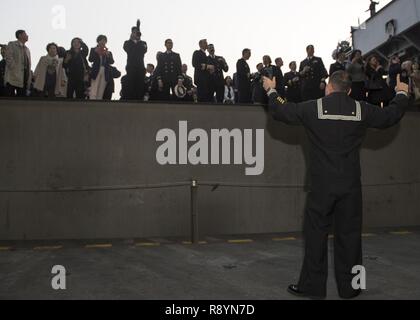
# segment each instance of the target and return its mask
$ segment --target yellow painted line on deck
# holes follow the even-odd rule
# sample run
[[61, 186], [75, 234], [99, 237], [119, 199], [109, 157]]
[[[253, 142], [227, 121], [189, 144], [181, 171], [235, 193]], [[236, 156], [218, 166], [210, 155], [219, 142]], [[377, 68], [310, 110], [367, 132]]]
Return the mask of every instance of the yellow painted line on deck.
[[413, 232], [405, 231], [396, 231], [394, 232], [390, 232], [390, 234], [395, 235], [411, 235], [412, 233]]
[[286, 237], [284, 238], [274, 238], [271, 240], [276, 241], [295, 241], [298, 239], [294, 237]]
[[236, 240], [228, 240], [228, 243], [233, 244], [240, 244], [253, 243], [254, 241], [255, 240], [247, 239], [238, 239]]
[[160, 246], [160, 243], [152, 243], [147, 242], [143, 243], [138, 243], [137, 242], [136, 247], [156, 247]]
[[10, 247], [0, 247], [0, 251], [9, 251], [13, 248]]
[[375, 237], [378, 235], [371, 233], [366, 233], [361, 235], [363, 236], [361, 237]]
[[[194, 243], [187, 241], [182, 242], [183, 245], [191, 245]], [[197, 244], [202, 245], [208, 244], [209, 243], [205, 241], [201, 241]]]
[[33, 250], [36, 251], [48, 251], [59, 250], [63, 248], [63, 246], [37, 246], [39, 247], [34, 247]]
[[93, 245], [86, 245], [85, 248], [88, 249], [105, 249], [112, 248], [112, 244], [95, 244]]

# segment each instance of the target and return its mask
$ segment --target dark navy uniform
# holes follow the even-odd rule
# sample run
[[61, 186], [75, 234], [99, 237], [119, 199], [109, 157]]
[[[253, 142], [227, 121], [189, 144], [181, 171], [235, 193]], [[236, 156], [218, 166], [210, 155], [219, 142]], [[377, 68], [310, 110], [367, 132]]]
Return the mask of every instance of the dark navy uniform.
[[263, 74], [259, 72], [257, 72], [251, 75], [251, 82], [252, 102], [255, 104], [267, 104], [268, 100], [268, 98], [265, 91], [263, 87], [263, 79], [262, 81]]
[[172, 93], [174, 93], [175, 87], [178, 83], [178, 80], [183, 80], [182, 75], [182, 64], [181, 59], [179, 54], [171, 51], [163, 53], [158, 56], [158, 61], [157, 66], [155, 72], [157, 81], [163, 81], [163, 88], [161, 91], [161, 96], [162, 100], [172, 100], [170, 91], [172, 90]]
[[194, 101], [194, 97], [193, 90], [194, 88], [193, 81], [192, 77], [191, 77], [186, 74], [182, 74], [183, 82], [184, 87], [187, 89], [187, 95], [182, 99], [180, 100], [184, 101], [188, 101], [190, 102]]
[[276, 89], [279, 95], [283, 98], [285, 98], [286, 94], [285, 93], [285, 82], [283, 72], [280, 67], [275, 66], [274, 69], [274, 76], [276, 79]]
[[301, 83], [300, 74], [297, 72], [289, 71], [291, 72], [286, 73], [284, 77], [284, 81], [287, 88], [286, 93], [286, 97], [289, 102], [292, 102], [297, 103], [302, 102], [301, 93]]
[[[302, 82], [301, 85], [302, 93], [302, 97], [303, 101], [314, 100], [322, 97], [325, 95], [325, 91], [320, 89], [320, 85], [328, 77], [328, 73], [321, 58], [315, 57], [309, 58], [309, 57], [301, 62], [299, 70], [301, 74], [301, 78]], [[306, 68], [308, 72], [304, 72]]]
[[219, 103], [223, 103], [224, 97], [225, 85], [224, 80], [224, 76], [223, 72], [228, 72], [229, 68], [224, 58], [220, 56], [212, 56], [208, 55], [208, 64], [215, 66], [215, 72], [210, 75], [209, 90], [209, 98], [210, 100], [214, 99], [214, 95], [216, 94], [216, 101]]
[[409, 99], [405, 93], [398, 93], [388, 109], [383, 109], [365, 102], [357, 102], [344, 93], [334, 93], [322, 99], [300, 103], [287, 103], [273, 90], [269, 94], [270, 104], [270, 112], [275, 119], [291, 125], [304, 125], [310, 143], [309, 158], [309, 173], [311, 180], [311, 187], [308, 195], [305, 215], [304, 232], [306, 243], [305, 257], [299, 284], [299, 290], [310, 296], [322, 297], [326, 296], [328, 265], [328, 235], [334, 218], [334, 236], [335, 270], [339, 293], [342, 298], [350, 298], [359, 292], [353, 289], [351, 284], [354, 276], [351, 272], [354, 266], [362, 265], [362, 202], [360, 149], [368, 128], [386, 129], [398, 123], [402, 118], [409, 104]]
[[207, 69], [208, 62], [207, 58], [207, 54], [202, 50], [198, 50], [194, 52], [192, 64], [195, 69], [194, 78], [195, 85], [197, 86], [197, 94], [199, 102], [209, 102], [209, 80], [210, 74]]
[[338, 61], [336, 61], [336, 62], [330, 65], [330, 67], [329, 76], [333, 75], [335, 72], [340, 71], [346, 71], [346, 64]]
[[144, 61], [144, 57], [147, 52], [147, 43], [143, 41], [137, 41], [129, 40], [124, 43], [124, 49], [127, 54], [127, 67], [126, 65], [127, 76], [126, 80], [127, 86], [127, 99], [134, 100], [143, 100], [144, 96], [144, 86], [146, 71]]
[[237, 69], [238, 91], [238, 96], [239, 94], [238, 102], [241, 103], [251, 103], [251, 74], [249, 66], [245, 59], [242, 58], [238, 60], [237, 65]]

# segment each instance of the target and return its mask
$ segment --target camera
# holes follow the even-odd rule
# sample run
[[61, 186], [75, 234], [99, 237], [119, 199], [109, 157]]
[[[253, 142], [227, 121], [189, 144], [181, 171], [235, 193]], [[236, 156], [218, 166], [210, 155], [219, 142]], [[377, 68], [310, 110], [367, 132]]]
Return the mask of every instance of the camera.
[[400, 75], [400, 80], [401, 82], [406, 84], [409, 85], [410, 83], [410, 75], [408, 71], [404, 70], [403, 70]]

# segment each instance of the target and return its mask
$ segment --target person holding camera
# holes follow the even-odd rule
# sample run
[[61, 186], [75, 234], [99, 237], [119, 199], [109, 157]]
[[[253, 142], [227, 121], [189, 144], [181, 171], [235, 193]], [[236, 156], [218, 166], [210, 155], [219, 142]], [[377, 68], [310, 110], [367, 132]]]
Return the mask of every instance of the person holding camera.
[[367, 89], [368, 93], [367, 97], [367, 101], [372, 104], [383, 107], [387, 106], [391, 98], [392, 90], [388, 86], [387, 82], [385, 79], [388, 74], [380, 62], [376, 55], [371, 55], [367, 60], [365, 69], [367, 80]]
[[352, 82], [352, 87], [350, 95], [352, 98], [358, 101], [362, 101], [366, 100], [366, 79], [365, 68], [361, 50], [354, 50], [351, 54], [350, 58], [350, 62], [347, 67], [347, 71], [351, 78]]
[[145, 87], [144, 87], [146, 72], [144, 60], [144, 57], [147, 52], [148, 48], [146, 42], [141, 40], [142, 33], [140, 31], [140, 21], [138, 21], [136, 26], [131, 29], [131, 35], [129, 40], [125, 41], [124, 45], [124, 49], [127, 54], [127, 63], [126, 68], [127, 76], [126, 80], [127, 90], [127, 100], [138, 100], [143, 101], [145, 93]]
[[71, 48], [66, 52], [65, 57], [63, 63], [63, 67], [66, 72], [68, 80], [67, 87], [67, 98], [72, 99], [76, 97], [78, 99], [85, 99], [86, 97], [85, 93], [86, 89], [86, 85], [89, 81], [89, 65], [87, 61], [87, 57], [89, 53], [88, 47], [81, 38], [74, 38], [71, 42]]
[[210, 88], [209, 97], [213, 102], [216, 94], [216, 103], [223, 103], [224, 99], [225, 86], [224, 73], [229, 71], [228, 65], [225, 59], [221, 56], [215, 56], [215, 48], [213, 44], [210, 44], [208, 47], [209, 56], [208, 57], [208, 64], [215, 66], [215, 71], [210, 77]]
[[251, 99], [252, 103], [257, 104], [263, 104], [265, 99], [264, 94], [265, 96], [265, 92], [263, 91], [262, 82], [263, 72], [264, 68], [264, 64], [259, 62], [256, 66], [256, 68], [257, 72], [253, 73], [251, 76]]
[[106, 46], [107, 42], [107, 37], [104, 35], [99, 35], [97, 38], [97, 46], [94, 48], [92, 48], [89, 57], [89, 61], [92, 62], [91, 78], [90, 93], [90, 100], [102, 100], [108, 83], [112, 80], [112, 70], [111, 66], [114, 62], [113, 56]]
[[200, 49], [194, 52], [192, 60], [192, 64], [195, 69], [194, 77], [194, 81], [197, 88], [197, 98], [198, 102], [210, 102], [209, 94], [210, 90], [209, 86], [210, 84], [210, 77], [215, 71], [215, 67], [208, 63], [207, 53], [206, 52], [208, 49], [208, 43], [206, 39], [199, 40], [199, 45]]

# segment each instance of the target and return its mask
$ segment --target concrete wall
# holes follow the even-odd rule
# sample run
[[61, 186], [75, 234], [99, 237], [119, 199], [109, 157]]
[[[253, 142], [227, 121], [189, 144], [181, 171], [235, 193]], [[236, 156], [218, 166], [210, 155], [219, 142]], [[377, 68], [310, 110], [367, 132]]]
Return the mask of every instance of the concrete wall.
[[[238, 183], [257, 187], [221, 187], [215, 190], [211, 186], [200, 187], [198, 193], [199, 222], [201, 235], [289, 232], [301, 230], [305, 198], [305, 159], [304, 155], [305, 135], [303, 129], [272, 122], [261, 107], [194, 105], [176, 105], [84, 102], [60, 102], [0, 100], [0, 240], [49, 239], [96, 239], [145, 237], [188, 236], [190, 231], [190, 190], [188, 186], [169, 187], [161, 189], [99, 190], [80, 192], [35, 192], [80, 187], [95, 187], [132, 186], [150, 184], [186, 182], [193, 178], [203, 181]], [[365, 227], [408, 226], [420, 225], [420, 149], [418, 145], [420, 113], [409, 113], [399, 126], [384, 132], [370, 131], [362, 153], [364, 178]], [[265, 129], [265, 173], [260, 176], [245, 176], [245, 165], [195, 166], [190, 165], [172, 166], [160, 166], [156, 160], [156, 134], [160, 129], [171, 128], [176, 131], [180, 120], [188, 121], [190, 129]], [[266, 184], [278, 186], [274, 188], [261, 188]]]

